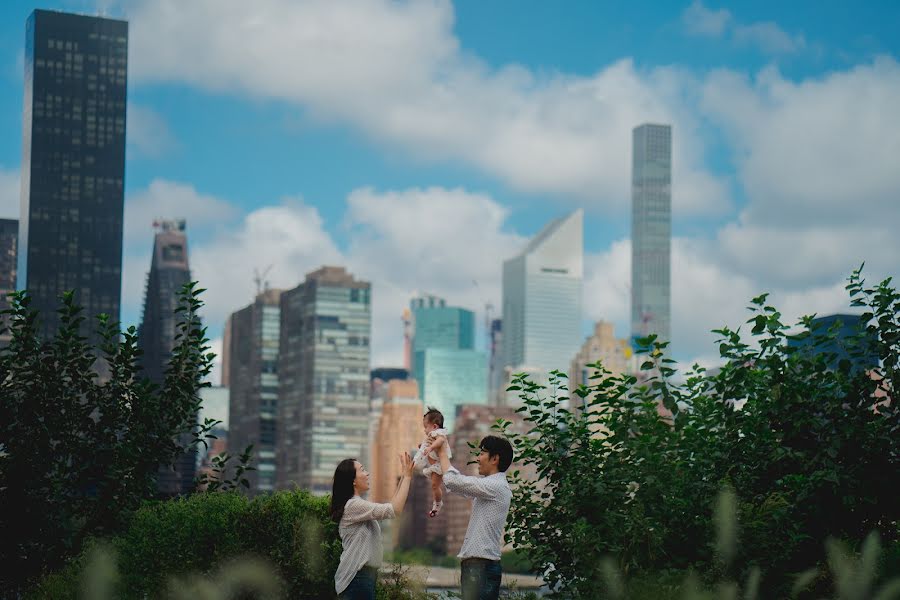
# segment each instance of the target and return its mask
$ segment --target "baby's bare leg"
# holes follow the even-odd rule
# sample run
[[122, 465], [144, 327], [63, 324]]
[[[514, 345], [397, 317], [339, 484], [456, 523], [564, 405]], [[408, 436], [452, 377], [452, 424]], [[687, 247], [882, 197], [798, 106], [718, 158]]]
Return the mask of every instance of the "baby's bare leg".
[[442, 475], [431, 473], [431, 482], [433, 494], [433, 497], [436, 502], [442, 502]]

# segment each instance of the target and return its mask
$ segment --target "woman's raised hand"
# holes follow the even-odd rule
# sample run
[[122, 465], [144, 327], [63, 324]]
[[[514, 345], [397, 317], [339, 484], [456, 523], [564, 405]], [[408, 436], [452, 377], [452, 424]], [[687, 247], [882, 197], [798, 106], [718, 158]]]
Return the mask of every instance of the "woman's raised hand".
[[414, 464], [411, 458], [407, 452], [401, 452], [399, 456], [401, 464], [401, 469], [403, 474], [408, 477], [412, 477], [414, 469]]

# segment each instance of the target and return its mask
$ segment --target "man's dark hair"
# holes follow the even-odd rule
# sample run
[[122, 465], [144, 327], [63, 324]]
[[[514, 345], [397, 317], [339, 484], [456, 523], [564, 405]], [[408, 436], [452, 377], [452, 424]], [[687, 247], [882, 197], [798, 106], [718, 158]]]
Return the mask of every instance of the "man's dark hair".
[[480, 449], [487, 452], [490, 458], [496, 455], [499, 456], [498, 468], [500, 472], [506, 472], [513, 460], [513, 449], [510, 443], [506, 438], [490, 435], [483, 438], [479, 445]]
[[424, 415], [424, 418], [428, 423], [438, 425], [436, 426], [443, 429], [444, 423], [444, 417], [442, 413], [437, 409], [433, 407], [427, 407], [427, 411]]

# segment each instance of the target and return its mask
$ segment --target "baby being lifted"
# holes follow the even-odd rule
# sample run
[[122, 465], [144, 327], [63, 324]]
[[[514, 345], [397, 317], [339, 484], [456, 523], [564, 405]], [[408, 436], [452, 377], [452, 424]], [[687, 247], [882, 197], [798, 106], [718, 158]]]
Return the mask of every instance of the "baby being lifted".
[[[423, 474], [430, 477], [433, 494], [433, 504], [428, 516], [435, 517], [439, 513], [443, 505], [442, 496], [442, 485], [443, 473], [437, 452], [441, 442], [440, 438], [448, 435], [447, 430], [443, 428], [444, 418], [439, 410], [429, 407], [423, 418], [423, 425], [425, 433], [425, 438], [420, 445], [413, 460], [417, 468], [421, 468]], [[448, 457], [452, 457], [448, 446]]]

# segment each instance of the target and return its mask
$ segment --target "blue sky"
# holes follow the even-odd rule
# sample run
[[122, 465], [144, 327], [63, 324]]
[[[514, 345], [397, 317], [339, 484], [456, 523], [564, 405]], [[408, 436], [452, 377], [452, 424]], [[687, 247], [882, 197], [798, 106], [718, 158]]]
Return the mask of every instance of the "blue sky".
[[[455, 303], [481, 311], [485, 301], [500, 305], [500, 265], [548, 220], [579, 207], [585, 207], [585, 324], [601, 318], [615, 322], [619, 335], [628, 335], [629, 129], [647, 120], [673, 123], [675, 140], [673, 280], [673, 346], [677, 359], [714, 361], [711, 328], [741, 322], [746, 298], [769, 289], [788, 315], [839, 310], [845, 304], [841, 284], [851, 268], [866, 259], [871, 278], [897, 274], [900, 166], [900, 7], [894, 3], [746, 2], [387, 2], [364, 0], [341, 3], [264, 0], [252, 3], [166, 0], [76, 1], [39, 6], [124, 17], [131, 21], [123, 322], [137, 322], [155, 216], [187, 217], [194, 272], [209, 289], [207, 319], [212, 337], [220, 337], [223, 318], [252, 299], [252, 270], [270, 265], [272, 285], [289, 287], [321, 263], [342, 264], [374, 283], [374, 363], [396, 363], [401, 359], [399, 314], [412, 291], [439, 292]], [[34, 4], [17, 0], [0, 4], [0, 205], [4, 217], [18, 213], [24, 23]]]

